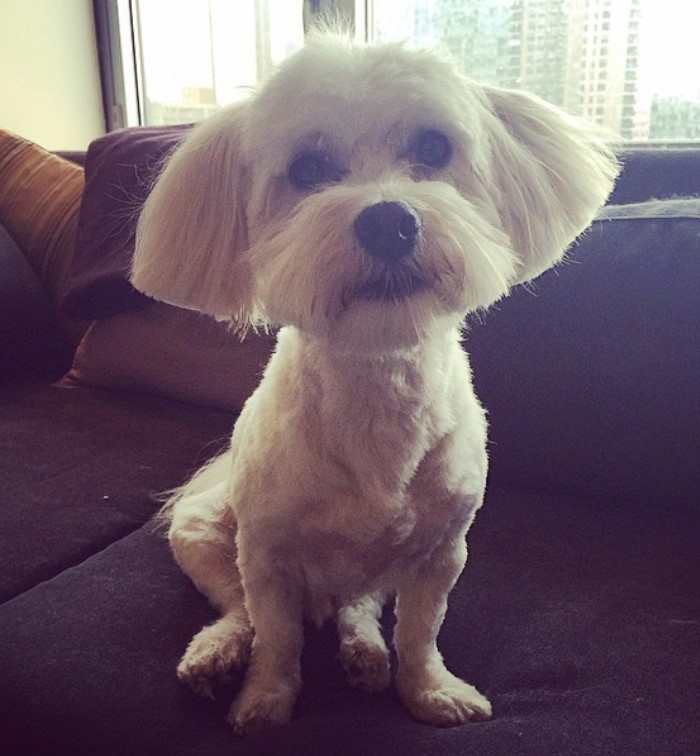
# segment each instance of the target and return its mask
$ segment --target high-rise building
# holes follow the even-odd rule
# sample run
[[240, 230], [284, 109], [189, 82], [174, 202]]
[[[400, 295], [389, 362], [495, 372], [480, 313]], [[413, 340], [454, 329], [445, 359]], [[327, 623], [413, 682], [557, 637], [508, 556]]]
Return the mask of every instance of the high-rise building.
[[646, 135], [640, 133], [642, 125], [638, 97], [640, 0], [584, 0], [582, 26], [571, 30], [573, 44], [580, 45], [582, 56], [579, 87], [580, 97], [579, 113], [590, 120], [620, 134], [626, 138], [640, 138]]
[[484, 83], [507, 87], [523, 88], [627, 138], [644, 138], [648, 137], [650, 100], [643, 98], [638, 87], [639, 37], [640, 10], [643, 0], [469, 0], [415, 0], [412, 13], [403, 13], [404, 24], [410, 24], [410, 36], [423, 43], [436, 44], [446, 49], [467, 74]]
[[517, 87], [520, 74], [520, 35], [516, 27], [513, 4], [502, 0], [428, 0], [415, 5], [415, 38], [443, 49], [458, 63], [464, 72], [481, 83], [507, 87]]
[[559, 0], [522, 0], [513, 4], [514, 18], [514, 31], [520, 35], [520, 65], [519, 86], [540, 96], [555, 104], [566, 106], [570, 97], [570, 78], [567, 65], [572, 38], [572, 27], [569, 10], [570, 3]]
[[515, 3], [521, 16], [521, 86], [626, 138], [643, 138], [645, 108], [640, 108], [637, 81], [638, 73], [640, 0], [523, 0]]

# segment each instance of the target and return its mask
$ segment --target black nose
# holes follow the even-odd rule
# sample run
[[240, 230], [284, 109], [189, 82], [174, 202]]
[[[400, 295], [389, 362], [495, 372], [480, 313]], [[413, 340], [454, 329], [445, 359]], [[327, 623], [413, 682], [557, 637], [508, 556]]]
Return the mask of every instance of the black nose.
[[421, 228], [420, 220], [416, 213], [405, 203], [396, 201], [385, 201], [367, 207], [355, 218], [354, 229], [356, 237], [362, 247], [371, 255], [387, 262], [392, 262], [411, 252], [414, 247]]

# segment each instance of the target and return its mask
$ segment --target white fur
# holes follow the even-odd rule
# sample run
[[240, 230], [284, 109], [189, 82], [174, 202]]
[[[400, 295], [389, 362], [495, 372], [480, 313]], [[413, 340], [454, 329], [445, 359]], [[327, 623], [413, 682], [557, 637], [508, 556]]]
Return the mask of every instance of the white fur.
[[[180, 665], [178, 675], [198, 691], [211, 695], [211, 683], [250, 658], [246, 681], [228, 716], [237, 732], [288, 722], [301, 681], [302, 612], [320, 622], [333, 615], [338, 621], [341, 661], [354, 685], [376, 691], [390, 683], [388, 652], [378, 624], [385, 598], [396, 595], [397, 692], [412, 714], [425, 722], [447, 726], [490, 716], [490, 704], [480, 693], [447, 671], [435, 644], [451, 590], [466, 560], [465, 535], [483, 499], [487, 471], [485, 415], [473, 392], [467, 357], [460, 346], [459, 327], [467, 312], [490, 306], [516, 283], [530, 279], [558, 261], [609, 194], [618, 168], [614, 157], [591, 128], [531, 96], [478, 86], [435, 55], [394, 45], [355, 46], [337, 37], [317, 35], [257, 92], [196, 128], [170, 159], [141, 215], [132, 277], [136, 286], [154, 297], [237, 323], [282, 326], [276, 349], [259, 387], [238, 418], [229, 449], [193, 477], [169, 502], [170, 540], [178, 563], [223, 615], [194, 638]], [[398, 264], [400, 275], [417, 274], [425, 285], [404, 295], [363, 298], [356, 291], [384, 274], [387, 266], [365, 252], [354, 235], [354, 220], [364, 208], [382, 201], [406, 202], [420, 219], [421, 230], [415, 250]], [[303, 149], [323, 150], [343, 172], [343, 179], [306, 192], [293, 188], [286, 173], [291, 160]], [[421, 129], [439, 130], [449, 138], [453, 154], [444, 168], [424, 169], [412, 162], [411, 147]]]

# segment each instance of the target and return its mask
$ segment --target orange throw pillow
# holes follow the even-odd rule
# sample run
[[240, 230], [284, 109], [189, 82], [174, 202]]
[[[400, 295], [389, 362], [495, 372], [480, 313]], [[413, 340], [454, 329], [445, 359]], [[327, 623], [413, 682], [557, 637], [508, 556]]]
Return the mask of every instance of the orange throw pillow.
[[[33, 143], [10, 132], [0, 130], [0, 222], [10, 234], [43, 284], [53, 304], [57, 307], [64, 293], [76, 242], [78, 215], [84, 184], [84, 172], [82, 167], [56, 156]], [[63, 328], [75, 343], [85, 329], [85, 324], [80, 324], [61, 318]]]

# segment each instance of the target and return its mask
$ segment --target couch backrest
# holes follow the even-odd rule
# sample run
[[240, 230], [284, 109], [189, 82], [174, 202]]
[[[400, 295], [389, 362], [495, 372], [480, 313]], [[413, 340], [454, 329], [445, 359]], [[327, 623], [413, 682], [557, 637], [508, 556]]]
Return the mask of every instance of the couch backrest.
[[492, 473], [500, 482], [606, 498], [689, 508], [700, 503], [700, 225], [700, 199], [610, 207], [571, 251], [566, 263], [540, 277], [530, 289], [521, 288], [487, 314], [472, 322], [465, 343], [471, 355], [477, 390], [490, 413]]

